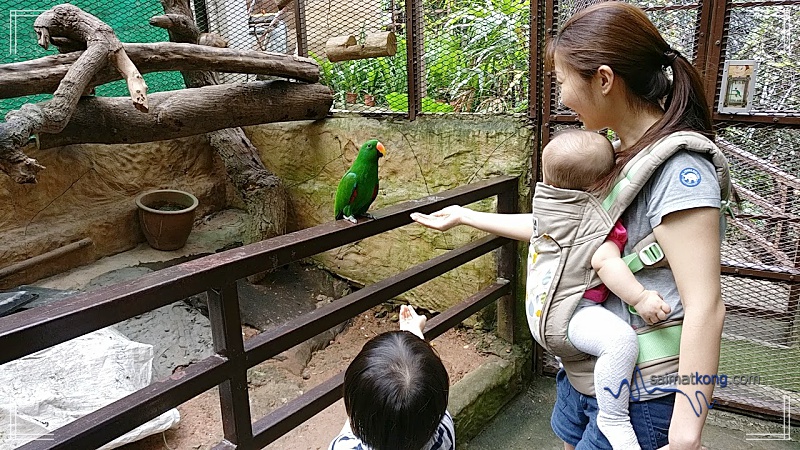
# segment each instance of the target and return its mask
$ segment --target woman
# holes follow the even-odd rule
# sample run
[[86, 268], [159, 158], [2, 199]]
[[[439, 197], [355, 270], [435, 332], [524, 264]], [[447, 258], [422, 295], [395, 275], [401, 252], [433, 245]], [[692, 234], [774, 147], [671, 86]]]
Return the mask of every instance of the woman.
[[[663, 137], [680, 130], [695, 131], [710, 137], [712, 133], [710, 114], [699, 75], [687, 59], [668, 45], [642, 11], [634, 6], [617, 2], [603, 2], [582, 10], [570, 18], [548, 46], [547, 58], [561, 88], [561, 101], [578, 114], [587, 130], [613, 129], [618, 138], [615, 169], [599, 184], [607, 188], [629, 160], [645, 147]], [[725, 309], [721, 299], [720, 272], [720, 196], [714, 168], [710, 161], [693, 152], [679, 151], [656, 171], [621, 219], [629, 234], [629, 242], [635, 242], [652, 231], [670, 263], [670, 267], [640, 271], [635, 276], [646, 288], [659, 292], [671, 308], [670, 319], [683, 318], [678, 374], [716, 374]], [[701, 449], [701, 435], [714, 385], [692, 385], [681, 395], [641, 391], [641, 400], [630, 404], [630, 415], [641, 449]], [[607, 449], [611, 447], [596, 425], [597, 404], [595, 398], [588, 398], [574, 389], [562, 369], [557, 376], [557, 399], [551, 422], [555, 433], [565, 442], [565, 449]], [[430, 228], [445, 230], [457, 225], [468, 225], [494, 234], [525, 241], [529, 240], [534, 230], [530, 214], [506, 216], [475, 212], [456, 205], [430, 215], [412, 214], [414, 220]], [[618, 299], [610, 298], [604, 306], [633, 325], [644, 325], [640, 318], [632, 316]], [[679, 176], [687, 170], [698, 175], [699, 183], [682, 183]], [[671, 82], [666, 73], [668, 66], [674, 75]]]

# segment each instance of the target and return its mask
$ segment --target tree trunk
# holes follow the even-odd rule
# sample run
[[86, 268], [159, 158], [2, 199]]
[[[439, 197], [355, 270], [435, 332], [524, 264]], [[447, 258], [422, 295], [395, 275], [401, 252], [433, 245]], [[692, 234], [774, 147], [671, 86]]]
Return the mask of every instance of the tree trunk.
[[[256, 149], [241, 129], [237, 127], [206, 134], [208, 141], [223, 159], [229, 177], [241, 196], [251, 220], [243, 242], [250, 243], [284, 234], [286, 227], [286, 194], [281, 180], [264, 166]], [[188, 0], [160, 0], [169, 21], [158, 18], [151, 19], [151, 23], [166, 28], [172, 42], [197, 43], [201, 34], [195, 23]], [[200, 71], [182, 71], [187, 88], [206, 86], [218, 84], [217, 78], [212, 72]], [[239, 106], [227, 101], [227, 108], [231, 114], [240, 113]], [[327, 103], [326, 113], [331, 104]]]

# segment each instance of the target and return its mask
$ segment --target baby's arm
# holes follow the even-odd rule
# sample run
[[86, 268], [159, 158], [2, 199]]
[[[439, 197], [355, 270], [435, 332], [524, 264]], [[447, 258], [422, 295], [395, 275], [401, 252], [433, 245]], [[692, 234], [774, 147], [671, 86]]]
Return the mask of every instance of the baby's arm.
[[423, 330], [425, 326], [427, 318], [423, 315], [418, 315], [410, 305], [402, 305], [399, 314], [399, 322], [400, 330], [404, 331], [408, 331], [414, 334], [424, 340]]
[[650, 325], [666, 319], [667, 315], [671, 310], [656, 291], [646, 290], [636, 279], [622, 258], [618, 247], [614, 242], [608, 241], [602, 244], [592, 257], [592, 265], [603, 283], [624, 302], [634, 307], [638, 314]]

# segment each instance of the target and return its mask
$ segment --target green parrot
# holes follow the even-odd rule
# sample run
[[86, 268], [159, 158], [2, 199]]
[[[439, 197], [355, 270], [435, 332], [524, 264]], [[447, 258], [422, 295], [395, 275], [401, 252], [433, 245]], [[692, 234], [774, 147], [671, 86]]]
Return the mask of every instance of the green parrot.
[[362, 145], [352, 165], [340, 181], [336, 192], [335, 203], [335, 216], [336, 220], [344, 218], [353, 223], [357, 223], [356, 216], [364, 216], [377, 195], [378, 191], [378, 159], [385, 155], [385, 147], [378, 140], [372, 139]]

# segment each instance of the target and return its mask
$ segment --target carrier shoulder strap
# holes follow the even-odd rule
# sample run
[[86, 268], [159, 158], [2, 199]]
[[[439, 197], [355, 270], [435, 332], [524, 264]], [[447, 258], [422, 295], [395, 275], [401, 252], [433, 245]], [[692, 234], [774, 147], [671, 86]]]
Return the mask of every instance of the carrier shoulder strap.
[[[663, 163], [678, 151], [689, 150], [709, 155], [715, 167], [722, 201], [721, 208], [724, 212], [730, 212], [730, 193], [731, 189], [729, 169], [727, 160], [717, 146], [706, 137], [696, 132], [682, 131], [666, 136], [641, 151], [624, 167], [613, 188], [602, 202], [603, 207], [616, 222], [652, 175]], [[633, 246], [633, 252], [623, 258], [634, 273], [645, 267], [657, 267], [666, 265], [663, 252], [652, 233]]]

